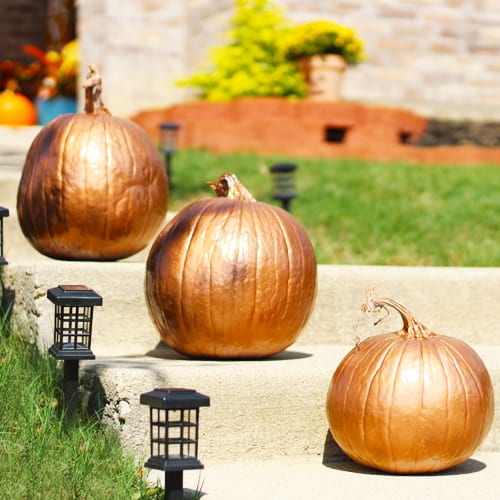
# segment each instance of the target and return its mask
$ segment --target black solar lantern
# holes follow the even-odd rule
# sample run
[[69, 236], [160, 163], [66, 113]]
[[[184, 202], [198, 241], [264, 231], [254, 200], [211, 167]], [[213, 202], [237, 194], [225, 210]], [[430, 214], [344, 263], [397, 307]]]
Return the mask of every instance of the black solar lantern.
[[0, 265], [4, 265], [8, 264], [3, 255], [3, 244], [4, 236], [3, 225], [3, 221], [4, 217], [8, 217], [9, 215], [9, 211], [8, 209], [4, 207], [0, 207]]
[[273, 197], [282, 203], [282, 208], [290, 212], [290, 202], [297, 196], [295, 190], [295, 172], [297, 168], [297, 165], [293, 163], [276, 163], [269, 168], [274, 181], [274, 190]]
[[160, 124], [160, 149], [164, 156], [169, 185], [171, 187], [171, 168], [172, 156], [177, 152], [177, 145], [178, 133], [180, 126], [178, 123], [170, 122], [164, 122]]
[[47, 298], [55, 304], [54, 329], [54, 344], [49, 348], [49, 352], [55, 359], [64, 361], [64, 400], [68, 413], [72, 415], [76, 411], [77, 403], [75, 396], [78, 388], [79, 360], [92, 360], [96, 358], [91, 349], [93, 310], [94, 306], [102, 306], [102, 297], [85, 285], [60, 285], [47, 291]]
[[198, 459], [199, 417], [199, 407], [210, 406], [210, 398], [191, 389], [173, 388], [157, 389], [140, 395], [140, 403], [150, 407], [150, 457], [145, 464], [146, 467], [165, 471], [165, 500], [183, 500], [183, 470], [203, 469], [203, 465]]

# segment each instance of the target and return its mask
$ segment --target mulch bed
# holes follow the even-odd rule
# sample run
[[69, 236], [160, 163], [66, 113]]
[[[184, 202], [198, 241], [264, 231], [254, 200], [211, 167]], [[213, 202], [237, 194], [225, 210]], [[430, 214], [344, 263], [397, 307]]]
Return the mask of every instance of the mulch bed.
[[250, 152], [267, 155], [283, 154], [300, 157], [356, 158], [383, 161], [403, 160], [424, 163], [455, 164], [478, 164], [483, 163], [500, 164], [500, 123], [457, 122], [425, 118], [406, 110], [379, 106], [369, 106], [352, 102], [325, 102], [302, 100], [295, 101], [279, 98], [246, 98], [224, 103], [211, 103], [199, 101], [174, 105], [163, 109], [147, 110], [134, 115], [131, 119], [143, 127], [155, 142], [159, 142], [159, 127], [162, 122], [177, 122], [180, 126], [178, 147], [203, 148], [215, 153]]
[[500, 122], [477, 122], [469, 120], [450, 120], [428, 119], [425, 131], [415, 144], [419, 146], [426, 147], [448, 145], [458, 146], [465, 145], [471, 145], [483, 147], [500, 147]]

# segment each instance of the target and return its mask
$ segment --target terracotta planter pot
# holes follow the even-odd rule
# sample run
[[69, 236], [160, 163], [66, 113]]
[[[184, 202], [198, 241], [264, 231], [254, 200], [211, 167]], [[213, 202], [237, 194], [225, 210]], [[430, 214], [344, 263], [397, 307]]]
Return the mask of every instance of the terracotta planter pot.
[[347, 66], [345, 59], [341, 56], [337, 55], [316, 55], [300, 59], [299, 64], [300, 69], [303, 73], [308, 87], [308, 99], [322, 101], [340, 101], [340, 91], [343, 74]]

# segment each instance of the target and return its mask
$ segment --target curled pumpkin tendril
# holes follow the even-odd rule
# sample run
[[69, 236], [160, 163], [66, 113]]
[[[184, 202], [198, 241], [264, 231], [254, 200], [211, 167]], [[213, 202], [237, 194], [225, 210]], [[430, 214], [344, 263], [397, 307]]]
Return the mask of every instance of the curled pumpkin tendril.
[[407, 338], [422, 339], [426, 339], [436, 334], [415, 319], [411, 312], [404, 306], [391, 298], [374, 298], [375, 289], [372, 289], [366, 293], [364, 304], [363, 302], [361, 309], [366, 315], [371, 314], [376, 314], [382, 311], [386, 312], [385, 316], [378, 319], [373, 325], [377, 325], [386, 318], [389, 314], [388, 306], [394, 308], [400, 315], [403, 321], [403, 328], [398, 334]]

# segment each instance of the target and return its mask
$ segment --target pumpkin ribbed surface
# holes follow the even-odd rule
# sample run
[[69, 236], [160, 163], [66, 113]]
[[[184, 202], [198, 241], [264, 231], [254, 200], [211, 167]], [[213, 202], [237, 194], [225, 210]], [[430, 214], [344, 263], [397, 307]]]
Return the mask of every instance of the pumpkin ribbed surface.
[[155, 146], [143, 130], [131, 121], [111, 116], [107, 111], [99, 108], [91, 112], [61, 115], [44, 127], [34, 140], [28, 152], [19, 186], [17, 207], [20, 224], [23, 232], [37, 250], [48, 256], [61, 259], [112, 260], [126, 257], [143, 249], [156, 234], [164, 220], [167, 208], [168, 186], [163, 160]]
[[327, 414], [333, 437], [345, 453], [355, 461], [367, 466], [395, 473], [416, 473], [440, 471], [461, 463], [470, 457], [486, 436], [492, 423], [494, 409], [492, 384], [485, 365], [475, 351], [465, 343], [452, 337], [435, 334], [425, 329], [425, 335], [417, 335], [411, 324], [408, 328], [404, 327], [401, 332], [384, 334], [368, 338], [347, 354], [335, 371], [327, 394]]
[[199, 200], [189, 205], [176, 215], [158, 236], [148, 256], [145, 288], [149, 310], [164, 342], [177, 351], [195, 357], [234, 358], [255, 358], [269, 356], [283, 350], [293, 343], [308, 319], [314, 301], [316, 286], [316, 263], [312, 246], [303, 227], [286, 211], [260, 202], [225, 198]]

